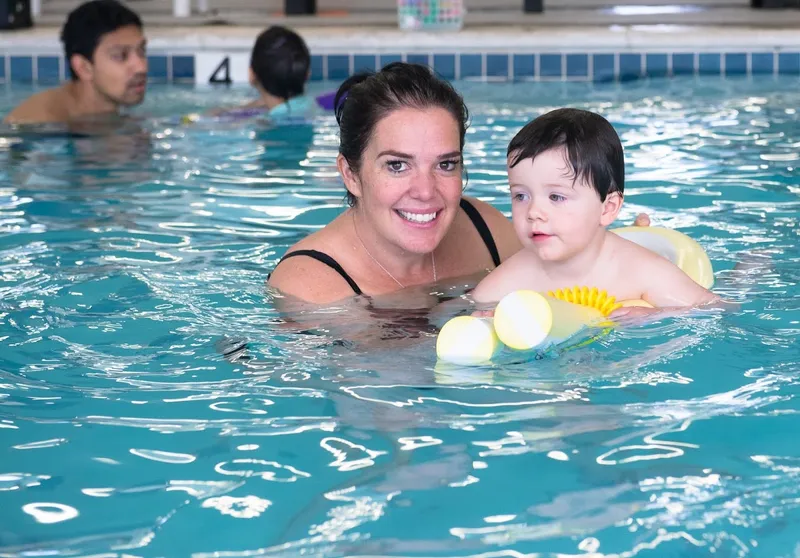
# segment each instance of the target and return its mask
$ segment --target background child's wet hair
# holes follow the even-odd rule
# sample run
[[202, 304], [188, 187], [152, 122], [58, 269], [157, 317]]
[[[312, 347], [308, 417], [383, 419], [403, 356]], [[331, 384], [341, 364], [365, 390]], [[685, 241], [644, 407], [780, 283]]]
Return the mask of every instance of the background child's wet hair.
[[[335, 113], [340, 130], [340, 142], [339, 151], [354, 171], [358, 172], [363, 154], [378, 122], [394, 111], [403, 108], [423, 109], [440, 108], [450, 112], [459, 127], [460, 141], [459, 150], [463, 151], [468, 118], [467, 108], [461, 96], [450, 83], [434, 74], [428, 66], [395, 61], [377, 72], [365, 72], [352, 76], [339, 87], [334, 101]], [[346, 198], [351, 206], [355, 205], [356, 200], [349, 191]]]
[[116, 0], [92, 0], [81, 5], [70, 12], [62, 29], [60, 38], [64, 45], [65, 55], [67, 59], [70, 73], [73, 80], [78, 79], [69, 60], [75, 54], [81, 55], [89, 61], [93, 61], [93, 55], [103, 35], [113, 32], [121, 28], [131, 26], [142, 28], [142, 22], [137, 14]]
[[250, 67], [261, 88], [269, 94], [286, 100], [303, 95], [309, 75], [310, 63], [310, 53], [305, 41], [296, 33], [282, 26], [272, 26], [261, 33], [257, 38], [251, 53]]
[[509, 159], [509, 167], [515, 167], [521, 160], [532, 159], [549, 150], [564, 147], [566, 151], [566, 157], [573, 173], [574, 180], [583, 179], [590, 183], [599, 194], [601, 201], [605, 201], [608, 194], [616, 192], [622, 195], [624, 191], [624, 155], [620, 139], [613, 127], [607, 120], [598, 114], [583, 110], [570, 108], [562, 108], [547, 113], [531, 121], [518, 132], [510, 143], [507, 152]]

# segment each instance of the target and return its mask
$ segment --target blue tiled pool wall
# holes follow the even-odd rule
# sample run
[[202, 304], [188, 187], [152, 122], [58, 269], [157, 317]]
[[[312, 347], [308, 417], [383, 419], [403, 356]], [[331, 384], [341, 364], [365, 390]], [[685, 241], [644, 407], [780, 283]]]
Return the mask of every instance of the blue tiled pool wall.
[[[69, 78], [69, 67], [67, 59], [63, 56], [49, 54], [39, 55], [7, 54], [0, 53], [0, 82], [55, 84]], [[187, 55], [174, 56], [162, 55], [148, 56], [149, 64], [149, 76], [153, 81], [193, 82], [195, 77], [195, 56]]]
[[[800, 52], [768, 51], [733, 52], [595, 52], [591, 53], [527, 52], [499, 53], [495, 52], [354, 54], [312, 54], [312, 80], [341, 80], [360, 70], [374, 70], [394, 61], [418, 62], [432, 66], [443, 77], [450, 79], [589, 81], [610, 81], [685, 75], [710, 75], [729, 76], [752, 75], [800, 75]], [[0, 82], [57, 83], [68, 77], [68, 66], [64, 56], [0, 54]], [[168, 55], [154, 54], [149, 57], [149, 78], [156, 82], [193, 82], [195, 78], [195, 57], [191, 55]]]

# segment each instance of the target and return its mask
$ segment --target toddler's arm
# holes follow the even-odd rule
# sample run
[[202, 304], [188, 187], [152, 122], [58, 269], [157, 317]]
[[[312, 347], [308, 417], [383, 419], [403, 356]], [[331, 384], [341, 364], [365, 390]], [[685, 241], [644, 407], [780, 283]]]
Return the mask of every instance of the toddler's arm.
[[721, 300], [717, 295], [698, 284], [679, 268], [671, 262], [655, 254], [639, 268], [638, 273], [645, 286], [643, 299], [658, 308], [673, 307], [692, 307], [710, 304]]

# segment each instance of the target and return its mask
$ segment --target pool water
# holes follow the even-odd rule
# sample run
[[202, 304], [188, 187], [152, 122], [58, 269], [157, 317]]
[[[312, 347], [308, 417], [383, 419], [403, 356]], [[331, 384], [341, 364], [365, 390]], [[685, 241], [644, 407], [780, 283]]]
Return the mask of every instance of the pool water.
[[[795, 79], [730, 80], [692, 78], [619, 84], [460, 84], [473, 115], [466, 148], [467, 192], [510, 211], [503, 162], [507, 142], [524, 123], [544, 110], [568, 104], [600, 111], [616, 125], [626, 149], [627, 178], [623, 225], [645, 210], [655, 223], [687, 232], [706, 248], [717, 272], [717, 292], [740, 304], [735, 311], [700, 313], [623, 327], [581, 348], [492, 368], [458, 369], [435, 366], [433, 318], [417, 308], [400, 311], [395, 299], [370, 314], [357, 302], [322, 310], [303, 308], [292, 320], [277, 313], [264, 279], [287, 247], [342, 212], [344, 191], [335, 170], [337, 129], [330, 114], [307, 126], [274, 129], [259, 123], [178, 125], [175, 115], [247, 98], [248, 91], [154, 87], [136, 114], [142, 127], [93, 138], [48, 137], [0, 147], [0, 556], [634, 556], [798, 556], [800, 549], [800, 449], [794, 438], [800, 426], [800, 226], [800, 83]], [[1, 114], [31, 91], [16, 87], [0, 92]], [[470, 284], [465, 279], [438, 287], [453, 293]]]

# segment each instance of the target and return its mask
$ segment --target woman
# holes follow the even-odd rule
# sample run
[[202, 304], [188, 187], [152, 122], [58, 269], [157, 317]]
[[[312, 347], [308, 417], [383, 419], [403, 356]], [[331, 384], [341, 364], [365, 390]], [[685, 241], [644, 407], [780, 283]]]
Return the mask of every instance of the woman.
[[510, 221], [500, 211], [479, 200], [462, 196], [463, 174], [463, 151], [468, 115], [463, 99], [448, 82], [438, 78], [425, 66], [394, 62], [376, 73], [359, 74], [343, 82], [336, 95], [336, 117], [340, 127], [340, 146], [337, 165], [345, 185], [350, 208], [328, 225], [292, 246], [273, 271], [268, 284], [285, 294], [311, 303], [326, 304], [357, 295], [385, 295], [405, 288], [489, 271], [521, 248]]

